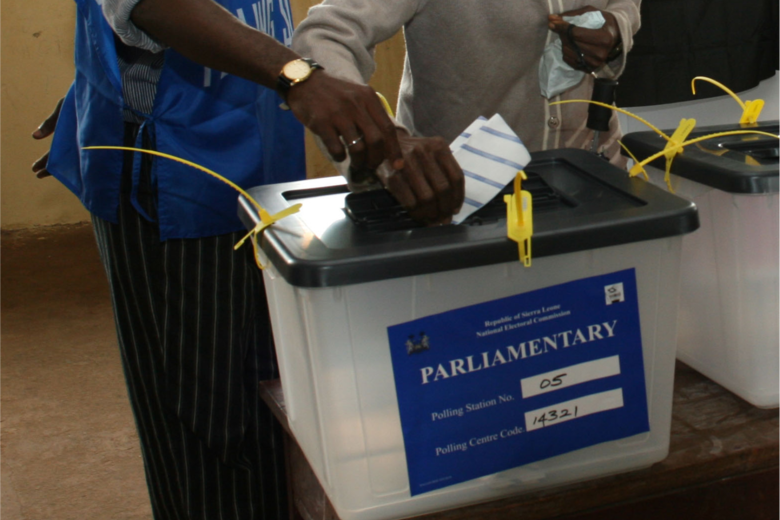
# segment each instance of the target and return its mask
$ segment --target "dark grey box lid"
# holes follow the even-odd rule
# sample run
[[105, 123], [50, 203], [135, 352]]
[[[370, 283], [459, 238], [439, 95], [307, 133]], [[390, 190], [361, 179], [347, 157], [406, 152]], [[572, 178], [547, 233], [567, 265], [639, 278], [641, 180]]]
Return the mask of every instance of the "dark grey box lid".
[[[671, 172], [677, 175], [723, 191], [734, 193], [778, 193], [778, 139], [757, 135], [744, 134], [711, 139], [686, 147], [683, 153], [677, 156], [672, 163]], [[629, 133], [621, 141], [640, 161], [662, 150], [666, 145], [666, 140], [653, 131]], [[757, 130], [778, 135], [778, 120], [765, 122], [760, 122], [757, 127], [744, 128], [739, 125], [721, 125], [696, 128], [691, 134], [688, 139], [704, 136], [710, 134], [735, 130]], [[665, 171], [665, 158], [661, 157], [651, 163], [654, 167]], [[663, 130], [667, 135], [671, 135], [675, 130]]]
[[[247, 191], [271, 214], [299, 202], [303, 204], [300, 212], [285, 218], [266, 229], [261, 237], [260, 246], [282, 276], [292, 285], [302, 287], [332, 287], [514, 261], [518, 261], [518, 245], [507, 238], [505, 218], [473, 225], [427, 227], [375, 233], [359, 228], [343, 210], [348, 191], [342, 178], [336, 177], [256, 187]], [[585, 151], [565, 149], [532, 154], [532, 161], [525, 171], [537, 174], [559, 193], [564, 203], [555, 207], [534, 211], [534, 230], [532, 248], [534, 258], [672, 236], [694, 231], [700, 225], [695, 205], [642, 180], [629, 178], [626, 172]], [[260, 220], [253, 206], [241, 196], [239, 200], [239, 215], [249, 230]], [[533, 277], [533, 266], [527, 273]]]

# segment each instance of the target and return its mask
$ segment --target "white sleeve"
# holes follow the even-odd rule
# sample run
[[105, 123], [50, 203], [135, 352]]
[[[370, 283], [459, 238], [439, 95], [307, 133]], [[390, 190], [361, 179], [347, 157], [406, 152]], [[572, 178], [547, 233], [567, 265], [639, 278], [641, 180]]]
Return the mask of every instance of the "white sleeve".
[[332, 75], [356, 82], [367, 83], [375, 69], [374, 52], [376, 45], [392, 37], [414, 16], [422, 0], [326, 0], [308, 10], [308, 16], [296, 27], [291, 48], [303, 56], [312, 58], [326, 68]]
[[621, 75], [625, 67], [626, 61], [626, 56], [633, 46], [633, 36], [639, 29], [641, 25], [640, 8], [641, 0], [610, 0], [605, 10], [611, 13], [615, 16], [619, 29], [623, 46], [623, 52], [620, 58], [609, 64], [612, 73], [611, 77], [617, 77]]
[[133, 24], [130, 18], [132, 11], [141, 0], [103, 0], [102, 5], [103, 14], [115, 33], [126, 45], [143, 49], [156, 53], [166, 49], [166, 47], [152, 39], [149, 35]]
[[[311, 58], [323, 66], [329, 74], [356, 83], [367, 84], [375, 70], [374, 52], [376, 45], [392, 37], [406, 25], [428, 0], [325, 0], [321, 4], [311, 7], [306, 18], [299, 24], [294, 33], [292, 47], [301, 56]], [[353, 182], [349, 172], [349, 158], [342, 162], [333, 164], [348, 181], [353, 192], [374, 186], [370, 184], [362, 185]], [[317, 145], [327, 157], [327, 151], [320, 139], [316, 138]], [[394, 120], [397, 127], [404, 127]]]

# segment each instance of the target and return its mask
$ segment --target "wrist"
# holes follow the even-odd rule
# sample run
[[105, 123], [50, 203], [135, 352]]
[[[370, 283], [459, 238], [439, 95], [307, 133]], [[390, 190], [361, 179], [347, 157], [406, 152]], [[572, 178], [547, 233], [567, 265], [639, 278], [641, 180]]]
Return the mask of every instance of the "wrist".
[[615, 60], [620, 57], [623, 53], [623, 45], [622, 41], [618, 36], [618, 40], [609, 53], [606, 59], [606, 62], [610, 62]]
[[608, 11], [601, 11], [605, 19], [605, 24], [603, 28], [611, 35], [614, 42], [604, 62], [610, 62], [620, 57], [623, 53], [623, 44], [619, 26], [617, 19], [614, 14]]
[[623, 42], [618, 42], [618, 44], [614, 46], [607, 57], [607, 63], [611, 63], [623, 55]]
[[323, 67], [310, 58], [299, 58], [286, 63], [282, 68], [277, 79], [276, 90], [282, 99], [287, 103], [290, 91], [297, 86], [307, 81], [316, 70], [323, 69]]

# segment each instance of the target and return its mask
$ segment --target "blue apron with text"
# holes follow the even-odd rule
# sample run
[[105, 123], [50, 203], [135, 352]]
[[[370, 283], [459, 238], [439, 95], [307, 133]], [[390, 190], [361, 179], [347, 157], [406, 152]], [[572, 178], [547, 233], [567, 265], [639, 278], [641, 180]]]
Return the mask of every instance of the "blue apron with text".
[[[217, 172], [244, 188], [305, 178], [305, 157], [302, 125], [290, 113], [279, 108], [281, 101], [275, 92], [244, 79], [200, 66], [173, 50], [167, 49], [152, 114], [141, 114], [145, 119], [136, 146], [140, 146], [142, 133], [147, 133], [156, 150], [192, 161]], [[54, 136], [47, 169], [79, 197], [88, 210], [106, 220], [116, 222], [120, 190], [123, 152], [82, 149], [88, 146], [122, 146], [124, 132], [122, 87], [112, 30], [95, 0], [76, 0], [78, 11], [76, 37], [76, 78], [65, 99]], [[161, 238], [193, 238], [222, 234], [244, 229], [237, 216], [237, 193], [224, 183], [188, 166], [167, 159], [155, 158], [151, 182], [157, 189], [157, 216]], [[219, 0], [220, 4], [244, 22], [288, 45], [292, 38], [292, 18], [288, 0]], [[136, 160], [133, 178], [133, 201], [139, 212], [144, 213], [135, 199], [139, 178], [140, 161]]]

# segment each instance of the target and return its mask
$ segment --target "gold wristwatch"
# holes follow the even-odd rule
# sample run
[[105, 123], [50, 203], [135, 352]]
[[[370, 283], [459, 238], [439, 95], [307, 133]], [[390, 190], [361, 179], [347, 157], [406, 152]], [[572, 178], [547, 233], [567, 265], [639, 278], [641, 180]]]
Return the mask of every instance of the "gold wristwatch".
[[282, 69], [277, 81], [277, 91], [286, 102], [289, 90], [294, 86], [307, 80], [316, 69], [322, 69], [323, 67], [310, 58], [301, 58], [286, 63]]

